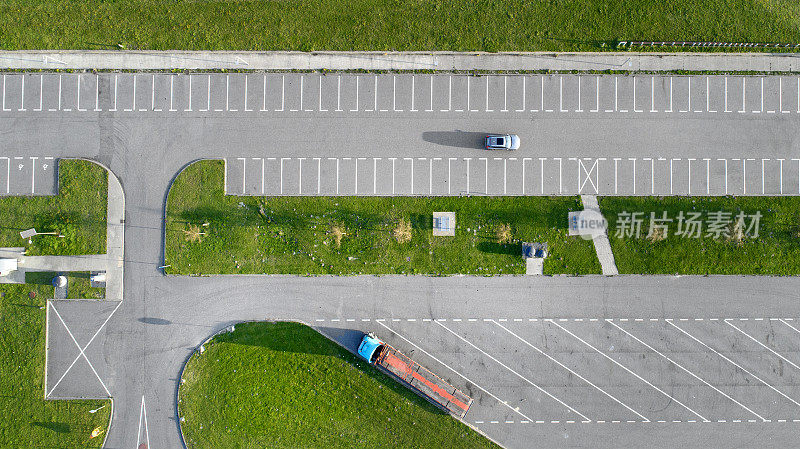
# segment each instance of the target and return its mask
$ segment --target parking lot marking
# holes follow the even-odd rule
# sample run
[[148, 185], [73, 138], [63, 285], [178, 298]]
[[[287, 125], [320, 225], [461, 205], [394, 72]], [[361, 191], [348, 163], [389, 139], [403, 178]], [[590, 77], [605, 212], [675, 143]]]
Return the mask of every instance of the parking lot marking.
[[[62, 109], [62, 76], [63, 75], [59, 74], [58, 83], [58, 110], [61, 111]], [[135, 92], [135, 87], [134, 90]]]
[[798, 99], [797, 104], [797, 113], [800, 113], [800, 77], [798, 77], [797, 82]]
[[769, 388], [796, 405], [800, 406], [800, 403], [791, 398], [773, 386], [767, 383], [757, 376], [744, 368], [732, 360], [695, 337], [686, 331], [674, 324], [671, 319], [664, 319], [668, 324], [674, 327], [684, 334], [714, 353], [735, 366]]
[[560, 112], [567, 112], [563, 107], [563, 76], [560, 76], [559, 95], [559, 108]]
[[89, 360], [85, 353], [85, 351], [115, 313], [122, 303], [121, 300], [111, 313], [88, 341], [85, 346], [81, 347], [77, 341], [69, 328], [55, 307], [48, 301], [47, 305], [54, 311], [72, 340], [78, 348], [80, 353], [76, 356], [74, 360], [46, 396], [49, 397], [53, 393], [60, 383], [66, 376], [77, 361], [82, 357], [85, 359], [108, 395], [111, 396], [110, 392]]
[[488, 112], [494, 112], [494, 110], [490, 110], [489, 107], [489, 81], [490, 77], [488, 76], [484, 79], [486, 79], [486, 106], [485, 111]]
[[298, 159], [299, 163], [298, 164], [298, 194], [301, 195], [302, 193], [302, 161], [306, 159], [307, 158], [302, 157]]
[[31, 184], [31, 194], [35, 193], [35, 175], [36, 171], [35, 169], [36, 161], [39, 157], [30, 157], [32, 163]]
[[762, 196], [765, 192], [765, 173], [764, 175], [765, 166], [764, 162], [769, 160], [771, 159], [763, 159], [762, 157], [761, 162], [761, 168], [762, 188]]
[[540, 189], [541, 194], [545, 193], [544, 192], [544, 160], [547, 158], [543, 158], [539, 157], [540, 163], [540, 180], [541, 184]]
[[188, 82], [189, 87], [188, 104], [188, 108], [183, 111], [187, 112], [191, 112], [192, 110], [192, 76], [193, 75], [189, 74], [189, 84]]
[[800, 333], [800, 329], [797, 328], [791, 325], [784, 319], [779, 319], [780, 323], [781, 322], [793, 330], [799, 333]]
[[377, 106], [378, 86], [377, 75], [375, 75], [374, 78], [374, 105], [372, 110], [366, 109], [364, 110], [367, 112], [377, 112]]
[[578, 95], [578, 106], [575, 112], [583, 112], [582, 108], [581, 107], [581, 77], [579, 74], [577, 78], [578, 80], [578, 85], [577, 89]]
[[416, 344], [406, 338], [402, 335], [385, 324], [383, 319], [378, 319], [376, 322], [403, 340], [452, 372], [471, 384], [475, 386], [485, 393], [517, 414], [529, 421], [531, 420], [517, 408], [510, 406], [507, 401], [502, 400], [478, 384], [474, 382], [459, 372], [437, 358]]
[[725, 76], [724, 81], [724, 112], [731, 112], [728, 107], [728, 80], [727, 76]]
[[787, 113], [790, 111], [785, 111], [783, 110], [782, 93], [782, 77], [779, 77], [779, 109], [781, 113]]
[[261, 195], [265, 195], [265, 159], [260, 157], [261, 161]]
[[685, 372], [713, 389], [725, 397], [743, 408], [763, 421], [764, 418], [741, 403], [697, 375], [654, 348], [618, 325], [611, 320], [606, 319], [607, 322], [650, 350], [663, 358], [673, 365], [681, 369]]
[[400, 109], [398, 110], [396, 107], [396, 75], [393, 75], [393, 93], [392, 100], [393, 111], [396, 112], [401, 112], [404, 110]]
[[267, 88], [266, 75], [263, 75], [263, 82], [262, 93], [263, 91], [262, 100], [262, 107], [259, 111], [263, 112], [267, 111], [266, 104], [266, 96]]
[[[468, 195], [470, 192], [470, 162], [472, 158], [463, 158], [466, 162], [466, 172], [467, 176], [466, 183], [466, 191]], [[524, 178], [523, 181], [524, 183]]]
[[599, 112], [599, 97], [600, 89], [599, 76], [596, 76], [596, 107], [589, 112]]
[[350, 112], [357, 112], [359, 108], [359, 76], [356, 76], [355, 79], [356, 83], [355, 90], [355, 109], [350, 109]]
[[150, 447], [149, 433], [146, 414], [145, 398], [143, 394], [141, 403], [139, 423], [137, 434], [137, 447], [140, 447], [140, 441], [142, 426], [142, 421], [144, 417], [145, 440], [146, 444], [145, 448], [146, 447]]
[[639, 417], [645, 422], [649, 422], [650, 420], [618, 399], [607, 392], [565, 365], [515, 333], [506, 327], [496, 321], [492, 321], [493, 323], [502, 328], [528, 346], [558, 365], [607, 396], [611, 399], [624, 407]]
[[[226, 93], [225, 97], [226, 99], [226, 103], [225, 110], [228, 111], [238, 111], [235, 109], [230, 109], [229, 104], [229, 85], [230, 83], [229, 74], [226, 74]], [[301, 87], [302, 85], [302, 74], [301, 76]]]
[[[282, 75], [281, 92], [281, 107], [278, 111], [276, 108], [276, 112], [283, 112], [285, 108], [285, 75]], [[358, 76], [356, 79], [358, 83]]]
[[447, 331], [472, 347], [484, 355], [508, 370], [524, 381], [571, 411], [581, 417], [584, 421], [591, 422], [591, 420], [584, 415], [562, 401], [545, 390], [537, 384], [523, 376], [513, 369], [503, 363], [490, 354], [482, 350], [469, 341], [453, 331], [440, 322], [436, 321], [435, 323]]
[[705, 422], [710, 422], [707, 419], [658, 387], [634, 372], [581, 338], [561, 325], [551, 319], [545, 321], [547, 321], [558, 327], [586, 345], [593, 350], [615, 364], [645, 383], [671, 400], [685, 408], [687, 410], [701, 419]]
[[617, 194], [618, 192], [618, 161], [622, 159], [620, 158], [613, 158], [614, 162], [614, 193]]
[[21, 77], [21, 81], [20, 102], [20, 107], [17, 111], [27, 111], [24, 107], [24, 101], [25, 81], [25, 76], [24, 73]]
[[652, 76], [651, 79], [651, 108], [650, 112], [653, 113], [653, 112], [657, 112], [654, 107], [654, 100], [655, 96], [654, 91], [654, 76]]
[[633, 76], [633, 106], [632, 108], [633, 112], [642, 112], [642, 110], [637, 110], [636, 107], [636, 78], [637, 77]]
[[43, 103], [43, 76], [44, 75], [40, 74], [40, 94], [39, 109], [35, 108], [34, 111], [38, 112], [42, 111]]
[[522, 79], [523, 79], [522, 100], [522, 108], [514, 111], [518, 112], [525, 112], [526, 104], [526, 81], [527, 77], [523, 75]]
[[718, 111], [715, 110], [711, 110], [710, 107], [710, 81], [708, 76], [706, 76], [706, 95], [707, 99], [706, 104], [706, 111], [714, 113]]
[[433, 110], [433, 77], [431, 74], [430, 79], [430, 97], [429, 108], [424, 111], [428, 112], [432, 112]]
[[730, 320], [725, 320], [724, 322], [739, 332], [769, 351], [776, 356], [796, 369], [800, 369], [800, 366], [791, 361], [771, 348], [765, 345], [761, 342], [730, 322]]
[[395, 192], [395, 162], [397, 158], [387, 158], [390, 159], [392, 162], [392, 193], [394, 196]]
[[380, 158], [373, 158], [373, 195], [377, 194], [376, 193], [376, 188], [377, 168], [377, 160], [382, 159]]
[[448, 109], [441, 109], [441, 112], [450, 112], [452, 109], [452, 75], [449, 76], [448, 85]]
[[[151, 110], [154, 111], [160, 112], [160, 109], [156, 111], [155, 104], [155, 74], [152, 75], [151, 84]], [[78, 102], [78, 107], [80, 104], [78, 100]], [[80, 81], [80, 75], [79, 77], [79, 83]], [[80, 88], [79, 91], [80, 93]]]
[[341, 112], [342, 111], [341, 106], [341, 75], [337, 75], [337, 106], [336, 110], [337, 112]]
[[746, 100], [745, 98], [746, 92], [746, 81], [747, 77], [742, 77], [742, 109], [737, 112], [741, 113], [745, 113], [746, 112], [746, 108], [745, 104]]
[[[599, 177], [599, 171], [598, 167], [599, 159], [595, 159], [593, 164], [588, 171], [580, 158], [577, 158], [578, 168], [578, 191], [580, 194], [587, 181], [590, 182], [596, 193], [598, 193]], [[585, 173], [586, 177], [581, 182], [581, 172]], [[591, 179], [591, 175], [594, 171], [596, 182]]]
[[[419, 111], [415, 108], [415, 75], [412, 75], [411, 97], [411, 106], [410, 111], [415, 112]], [[468, 77], [467, 96], [467, 101], [469, 101], [469, 79]]]
[[10, 108], [6, 108], [6, 78], [6, 74], [3, 74], [2, 93], [2, 111], [8, 111], [12, 110]]
[[501, 112], [508, 112], [507, 105], [507, 76], [505, 75], [503, 76], [504, 86], [504, 105], [502, 110], [501, 108]]

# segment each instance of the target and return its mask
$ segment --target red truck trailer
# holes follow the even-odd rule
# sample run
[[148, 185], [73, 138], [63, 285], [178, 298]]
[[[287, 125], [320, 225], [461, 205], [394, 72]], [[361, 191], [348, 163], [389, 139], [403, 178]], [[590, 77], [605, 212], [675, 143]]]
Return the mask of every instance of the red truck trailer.
[[381, 341], [371, 334], [365, 334], [358, 348], [359, 355], [372, 364], [399, 379], [421, 395], [458, 418], [464, 418], [472, 402], [471, 398], [394, 348]]

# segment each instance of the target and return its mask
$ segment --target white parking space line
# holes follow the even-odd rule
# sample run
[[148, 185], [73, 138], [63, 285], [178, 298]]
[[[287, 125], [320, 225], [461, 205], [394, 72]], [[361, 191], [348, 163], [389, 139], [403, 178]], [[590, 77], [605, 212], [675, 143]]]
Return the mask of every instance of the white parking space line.
[[800, 403], [799, 403], [773, 386], [767, 383], [757, 376], [721, 353], [695, 337], [683, 329], [674, 324], [672, 319], [666, 319], [665, 321], [670, 325], [717, 355], [728, 362], [732, 364], [758, 381], [774, 391], [791, 402], [800, 407]]
[[494, 361], [527, 383], [579, 416], [586, 422], [591, 422], [591, 420], [584, 415], [551, 394], [535, 383], [523, 376], [494, 357], [476, 346], [472, 343], [453, 331], [437, 320], [435, 323], [487, 357]]
[[800, 329], [797, 328], [793, 326], [787, 322], [783, 319], [778, 319], [778, 320], [796, 332], [800, 333]]
[[577, 335], [567, 329], [552, 319], [547, 319], [547, 321], [559, 328], [583, 343], [588, 347], [623, 369], [651, 387], [674, 402], [680, 405], [687, 410], [698, 417], [705, 422], [710, 422], [710, 421], [658, 387], [634, 372], [614, 359], [598, 349]]
[[673, 365], [679, 368], [685, 372], [722, 395], [743, 408], [761, 420], [766, 422], [766, 419], [757, 413], [753, 411], [741, 403], [697, 375], [662, 353], [618, 325], [611, 320], [607, 319], [605, 321], [618, 329], [630, 337], [666, 360]]
[[745, 332], [738, 327], [731, 323], [731, 321], [727, 318], [724, 322], [759, 345], [773, 354], [796, 369], [800, 369], [800, 366], [799, 366], [784, 356], [780, 354]]
[[496, 321], [492, 320], [491, 322], [502, 328], [528, 346], [558, 365], [588, 384], [633, 413], [643, 420], [645, 422], [650, 422], [650, 420], [618, 399], [568, 367], [515, 333], [503, 325]]
[[388, 326], [381, 320], [376, 320], [377, 323], [385, 328], [389, 331], [417, 349], [430, 358], [443, 366], [469, 383], [473, 385], [500, 403], [504, 405], [531, 423], [531, 419], [521, 412], [516, 408], [509, 405], [507, 401], [502, 400], [478, 384], [474, 382], [459, 372], [437, 358], [393, 329]]

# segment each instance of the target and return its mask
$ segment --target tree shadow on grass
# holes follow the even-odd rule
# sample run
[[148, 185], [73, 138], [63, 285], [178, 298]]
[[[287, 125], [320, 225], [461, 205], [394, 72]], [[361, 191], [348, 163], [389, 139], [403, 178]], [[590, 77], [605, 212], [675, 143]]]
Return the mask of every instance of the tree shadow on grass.
[[31, 425], [39, 427], [58, 433], [70, 433], [70, 426], [68, 423], [54, 422], [31, 422]]
[[522, 247], [521, 243], [512, 243], [502, 244], [495, 242], [484, 241], [486, 242], [479, 242], [477, 245], [478, 250], [485, 253], [521, 256], [522, 252]]
[[446, 413], [418, 395], [404, 385], [370, 365], [355, 354], [364, 333], [358, 330], [326, 327], [313, 328], [300, 323], [290, 322], [249, 322], [237, 324], [233, 333], [225, 333], [214, 338], [213, 342], [225, 342], [232, 344], [262, 347], [271, 351], [291, 353], [313, 354], [337, 358], [346, 362], [354, 368], [359, 370], [386, 388], [434, 414], [444, 414]]

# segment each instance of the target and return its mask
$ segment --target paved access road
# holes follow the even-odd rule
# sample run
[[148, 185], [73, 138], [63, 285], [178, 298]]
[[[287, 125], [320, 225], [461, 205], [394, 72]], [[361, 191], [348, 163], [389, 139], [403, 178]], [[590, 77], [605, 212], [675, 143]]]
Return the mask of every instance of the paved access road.
[[[154, 449], [180, 447], [174, 406], [179, 367], [202, 339], [240, 319], [301, 319], [348, 344], [359, 331], [373, 330], [477, 398], [466, 421], [509, 447], [525, 447], [533, 440], [548, 446], [684, 445], [793, 444], [798, 417], [796, 372], [797, 282], [794, 278], [621, 277], [617, 278], [340, 278], [248, 277], [164, 278], [158, 268], [163, 260], [163, 207], [170, 181], [181, 168], [197, 158], [225, 158], [228, 193], [306, 195], [339, 194], [613, 194], [798, 194], [798, 147], [797, 77], [535, 76], [244, 74], [10, 74], [4, 76], [0, 128], [0, 195], [52, 193], [54, 175], [42, 167], [62, 157], [85, 156], [108, 165], [120, 178], [127, 198], [124, 302], [51, 303], [48, 308], [51, 335], [46, 392], [49, 398], [114, 396], [114, 421], [106, 447], [127, 448], [147, 440]], [[515, 153], [488, 153], [478, 147], [486, 131], [519, 133], [524, 146]]]

